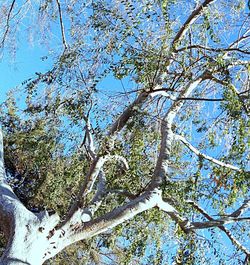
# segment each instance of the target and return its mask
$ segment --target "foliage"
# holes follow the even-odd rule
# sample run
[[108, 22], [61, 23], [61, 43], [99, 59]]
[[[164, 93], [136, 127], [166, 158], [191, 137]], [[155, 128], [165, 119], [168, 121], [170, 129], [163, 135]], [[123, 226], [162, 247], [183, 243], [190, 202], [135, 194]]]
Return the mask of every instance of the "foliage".
[[[190, 28], [173, 53], [169, 49], [174, 37], [187, 17], [200, 1], [122, 1], [61, 1], [64, 25], [60, 25], [56, 1], [43, 0], [33, 5], [28, 1], [18, 1], [14, 17], [10, 20], [7, 33], [2, 36], [5, 46], [15, 50], [9, 43], [25, 31], [20, 21], [27, 21], [29, 36], [41, 36], [40, 42], [49, 44], [51, 51], [41, 59], [53, 58], [54, 64], [47, 73], [34, 73], [34, 78], [24, 81], [20, 92], [10, 93], [5, 103], [1, 105], [0, 121], [5, 135], [5, 162], [9, 182], [25, 205], [33, 211], [47, 209], [58, 212], [63, 217], [76, 197], [81, 183], [89, 168], [89, 155], [84, 147], [86, 143], [86, 116], [91, 122], [91, 129], [97, 149], [103, 144], [112, 123], [141, 91], [151, 91], [155, 86], [160, 84], [169, 97], [158, 96], [150, 98], [146, 103], [134, 110], [134, 114], [116, 140], [110, 154], [123, 156], [130, 166], [128, 171], [113, 159], [104, 165], [107, 189], [111, 190], [124, 190], [136, 196], [146, 190], [155, 168], [161, 140], [160, 131], [161, 122], [173, 102], [184, 99], [184, 104], [173, 125], [172, 132], [186, 137], [202, 152], [212, 155], [219, 160], [238, 166], [241, 170], [237, 171], [215, 165], [192, 152], [178, 141], [173, 142], [168, 172], [161, 186], [164, 197], [169, 199], [184, 217], [205, 221], [186, 201], [192, 199], [213, 213], [224, 215], [239, 205], [243, 198], [249, 197], [249, 153], [250, 149], [249, 90], [249, 63], [231, 67], [236, 61], [249, 61], [249, 46], [248, 39], [239, 44], [235, 50], [227, 51], [227, 43], [232, 43], [242, 32], [246, 32], [249, 21], [249, 11], [244, 1], [221, 1], [208, 9]], [[199, 232], [187, 235], [164, 213], [152, 209], [113, 229], [111, 232], [76, 244], [64, 250], [46, 264], [226, 264], [243, 264], [244, 255], [233, 256], [238, 250], [228, 243], [229, 252], [217, 242], [223, 242], [213, 228], [204, 233]], [[205, 71], [214, 76], [192, 93], [192, 99], [175, 98], [183, 87]], [[122, 194], [109, 192], [96, 214], [100, 216], [129, 200]], [[59, 46], [53, 35], [63, 40], [63, 51]], [[239, 240], [243, 242], [247, 239], [247, 232], [238, 235]], [[30, 26], [33, 18], [39, 22], [40, 28]], [[5, 0], [0, 9], [6, 9], [9, 4]], [[172, 242], [164, 246], [164, 237]], [[22, 98], [21, 102], [16, 101], [21, 92]], [[239, 229], [245, 230], [244, 225], [239, 224]], [[211, 101], [199, 100], [210, 97]], [[149, 245], [154, 249], [150, 255]], [[230, 58], [224, 58], [227, 52]], [[108, 91], [104, 88], [108, 82]]]

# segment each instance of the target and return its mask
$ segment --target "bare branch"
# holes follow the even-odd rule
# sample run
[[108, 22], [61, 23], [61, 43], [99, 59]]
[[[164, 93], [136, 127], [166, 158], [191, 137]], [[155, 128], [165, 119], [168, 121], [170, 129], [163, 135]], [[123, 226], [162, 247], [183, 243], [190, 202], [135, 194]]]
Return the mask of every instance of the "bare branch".
[[205, 0], [202, 4], [197, 7], [191, 14], [182, 26], [178, 33], [176, 35], [172, 42], [172, 43], [171, 47], [175, 50], [176, 47], [192, 24], [197, 20], [204, 11], [204, 9], [208, 7], [208, 5], [217, 0]]
[[[211, 79], [212, 80], [218, 83], [231, 89], [237, 96], [242, 106], [242, 107], [247, 115], [249, 116], [250, 114], [250, 110], [246, 104], [245, 103], [241, 95], [241, 94], [233, 84], [219, 79], [214, 76], [212, 76]], [[248, 63], [249, 65], [249, 62]], [[245, 94], [245, 91], [244, 92]]]
[[132, 218], [140, 213], [152, 208], [156, 206], [158, 201], [161, 196], [161, 191], [157, 189], [146, 192], [140, 196], [124, 205], [119, 207], [108, 213], [98, 218], [86, 223], [75, 226], [69, 225], [68, 223], [64, 226], [58, 229], [50, 239], [51, 241], [55, 241], [59, 238], [62, 238], [62, 230], [64, 235], [65, 240], [60, 240], [60, 244], [56, 249], [52, 249], [46, 257], [48, 259], [53, 256], [67, 246], [73, 243], [83, 239], [90, 238], [96, 235], [103, 233]]
[[185, 139], [183, 136], [179, 135], [175, 135], [174, 137], [175, 139], [180, 141], [190, 150], [198, 156], [203, 158], [211, 162], [220, 166], [234, 170], [240, 172], [242, 172], [243, 171], [239, 168], [230, 164], [223, 162], [205, 154], [204, 154], [201, 152]]
[[[225, 223], [225, 219], [220, 220], [216, 220], [209, 215], [205, 210], [201, 208], [198, 204], [191, 200], [186, 201], [193, 206], [196, 210], [206, 217], [209, 221], [204, 223], [196, 222], [191, 223], [191, 227], [192, 226], [194, 227], [190, 229], [201, 229], [206, 228], [217, 227], [225, 233], [234, 245], [238, 247], [241, 250], [248, 256], [250, 255], [250, 251], [246, 248], [236, 239], [234, 237], [230, 231], [222, 225], [226, 224]], [[250, 220], [250, 218], [246, 218], [248, 219], [241, 219], [243, 220], [242, 221], [247, 220]], [[242, 220], [236, 219], [233, 221], [241, 221]]]
[[180, 225], [180, 227], [184, 230], [182, 231], [188, 232], [188, 231], [190, 228], [190, 223], [187, 218], [182, 217], [176, 209], [171, 205], [167, 202], [160, 198], [158, 201], [157, 205], [160, 210], [162, 210], [168, 214], [176, 223]]
[[13, 11], [16, 0], [13, 0], [12, 2], [7, 16], [6, 29], [4, 33], [3, 38], [1, 42], [0, 48], [1, 48], [5, 45], [4, 44], [5, 41], [10, 28], [10, 19], [12, 11]]
[[237, 217], [243, 214], [246, 210], [250, 208], [250, 199], [245, 199], [247, 200], [244, 200], [243, 204], [235, 211], [231, 214], [228, 216], [233, 217]]
[[221, 53], [222, 52], [232, 52], [234, 51], [246, 54], [250, 54], [250, 52], [249, 51], [245, 51], [238, 48], [215, 48], [199, 45], [192, 45], [184, 47], [183, 47], [176, 50], [176, 52], [180, 52], [192, 49], [200, 49], [210, 51]]
[[91, 132], [91, 125], [88, 117], [84, 117], [86, 123], [85, 128], [85, 134], [83, 142], [81, 146], [83, 145], [84, 146], [87, 153], [91, 161], [95, 159], [96, 157], [96, 152], [94, 143], [93, 136]]
[[4, 160], [4, 154], [3, 141], [3, 137], [1, 127], [0, 129], [0, 183], [3, 183], [5, 180], [5, 175]]
[[[173, 138], [172, 126], [175, 118], [185, 102], [180, 100], [174, 102], [167, 112], [162, 121], [161, 128], [161, 138], [160, 149], [155, 169], [153, 177], [151, 183], [148, 188], [151, 189], [160, 185], [163, 181], [167, 173], [168, 169], [168, 161], [170, 157], [171, 153], [171, 149]], [[201, 82], [206, 79], [207, 73], [205, 72], [195, 79], [191, 81], [184, 87], [181, 90], [179, 97], [188, 97]]]
[[62, 40], [64, 47], [64, 48], [66, 51], [68, 47], [67, 44], [65, 34], [63, 21], [61, 7], [59, 0], [56, 0], [57, 5], [59, 14], [60, 24], [61, 32]]

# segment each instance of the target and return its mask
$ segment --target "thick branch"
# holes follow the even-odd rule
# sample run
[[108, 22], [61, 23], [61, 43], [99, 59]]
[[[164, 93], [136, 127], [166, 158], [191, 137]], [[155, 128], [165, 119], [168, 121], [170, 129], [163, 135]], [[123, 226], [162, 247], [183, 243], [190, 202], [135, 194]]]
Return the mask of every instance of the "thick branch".
[[217, 165], [227, 168], [237, 171], [241, 172], [243, 171], [239, 168], [230, 164], [223, 162], [205, 154], [204, 154], [201, 152], [185, 139], [183, 136], [179, 135], [175, 135], [174, 137], [175, 139], [180, 141], [190, 150], [198, 156], [203, 158]]
[[144, 103], [147, 98], [149, 94], [150, 93], [144, 92], [142, 92], [133, 103], [130, 104], [123, 112], [120, 116], [114, 123], [111, 127], [110, 131], [108, 132], [108, 136], [112, 136], [120, 131], [126, 124], [129, 119], [130, 118], [131, 118], [139, 107]]
[[[172, 126], [175, 118], [185, 102], [180, 100], [174, 102], [167, 112], [162, 121], [161, 128], [161, 138], [160, 149], [155, 169], [153, 178], [150, 185], [149, 184], [149, 189], [152, 189], [152, 187], [156, 187], [160, 185], [163, 181], [167, 173], [168, 169], [168, 161], [170, 157], [171, 153], [171, 149], [173, 138]], [[201, 82], [206, 78], [207, 74], [205, 71], [203, 74], [188, 83], [187, 86], [183, 87], [180, 92], [179, 97], [188, 97]]]
[[189, 232], [188, 231], [190, 227], [190, 223], [187, 218], [182, 217], [176, 209], [171, 205], [167, 202], [165, 202], [161, 197], [158, 201], [157, 205], [160, 210], [162, 210], [168, 214], [172, 219], [173, 220], [183, 229], [183, 231]]
[[216, 0], [205, 0], [202, 4], [197, 7], [191, 14], [182, 26], [178, 33], [176, 35], [172, 42], [172, 43], [171, 47], [175, 50], [176, 47], [192, 24], [199, 18], [204, 11], [204, 9], [208, 7], [208, 5], [215, 1]]
[[[138, 214], [154, 207], [158, 204], [157, 203], [161, 197], [161, 192], [157, 189], [153, 191], [148, 191], [143, 194], [135, 199], [125, 204], [102, 216], [87, 223], [77, 225], [76, 227], [67, 224], [63, 227], [57, 230], [50, 240], [53, 241], [57, 240], [57, 238], [61, 238], [60, 244], [57, 249], [52, 249], [50, 253], [46, 257], [46, 259], [52, 257], [57, 253], [67, 246], [75, 242], [85, 239], [90, 238], [94, 236], [105, 232], [109, 230], [126, 221], [131, 219]], [[62, 237], [62, 231], [64, 232]]]

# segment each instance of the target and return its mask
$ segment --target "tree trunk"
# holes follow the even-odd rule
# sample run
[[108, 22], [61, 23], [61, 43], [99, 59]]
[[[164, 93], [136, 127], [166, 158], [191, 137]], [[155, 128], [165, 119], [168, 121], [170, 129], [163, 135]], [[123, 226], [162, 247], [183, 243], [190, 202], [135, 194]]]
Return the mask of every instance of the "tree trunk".
[[20, 222], [15, 224], [12, 231], [5, 251], [3, 255], [0, 260], [0, 264], [4, 265], [21, 264], [39, 265], [42, 264], [43, 256], [47, 245], [46, 242], [46, 236], [45, 238], [42, 232], [38, 232], [38, 226], [35, 220], [21, 220]]

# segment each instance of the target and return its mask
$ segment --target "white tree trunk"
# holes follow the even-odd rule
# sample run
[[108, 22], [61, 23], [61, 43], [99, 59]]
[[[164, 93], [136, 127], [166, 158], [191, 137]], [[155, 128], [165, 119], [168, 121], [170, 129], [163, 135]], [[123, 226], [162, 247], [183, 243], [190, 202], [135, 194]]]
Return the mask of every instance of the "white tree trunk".
[[[14, 197], [13, 202], [12, 199], [13, 193], [7, 191], [3, 192], [4, 188], [0, 187], [1, 192], [0, 201], [2, 205], [0, 207], [0, 217], [1, 215], [0, 225], [8, 241], [6, 248], [0, 260], [0, 265], [19, 264], [41, 265], [47, 259], [46, 256], [50, 254], [49, 250], [56, 246], [52, 244], [50, 236], [54, 228], [58, 224], [59, 216], [55, 215], [50, 216], [45, 212], [39, 215], [34, 214], [28, 210]], [[5, 197], [5, 203], [3, 208], [3, 197]]]

